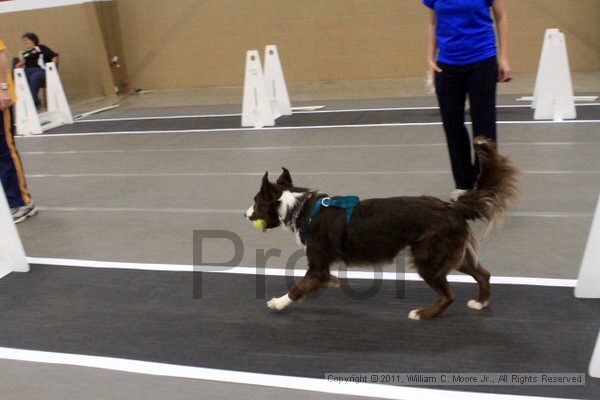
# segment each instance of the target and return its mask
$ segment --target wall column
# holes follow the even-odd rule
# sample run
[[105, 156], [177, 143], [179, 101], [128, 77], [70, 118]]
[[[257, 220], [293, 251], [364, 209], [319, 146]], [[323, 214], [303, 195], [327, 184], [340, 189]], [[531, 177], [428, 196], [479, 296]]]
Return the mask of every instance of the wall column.
[[83, 4], [88, 22], [88, 26], [90, 31], [90, 42], [94, 48], [92, 50], [95, 54], [97, 63], [98, 72], [100, 76], [104, 95], [107, 97], [116, 97], [115, 90], [114, 91], [115, 84], [111, 70], [108, 52], [104, 37], [102, 33], [101, 27], [97, 10], [93, 2], [89, 2]]

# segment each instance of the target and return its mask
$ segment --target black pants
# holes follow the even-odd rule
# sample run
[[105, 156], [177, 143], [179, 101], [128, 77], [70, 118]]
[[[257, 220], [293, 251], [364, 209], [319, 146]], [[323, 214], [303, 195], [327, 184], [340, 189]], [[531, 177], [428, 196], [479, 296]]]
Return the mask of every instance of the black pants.
[[435, 81], [436, 91], [448, 147], [455, 184], [457, 189], [472, 189], [479, 173], [479, 164], [476, 157], [472, 161], [470, 139], [464, 121], [466, 95], [469, 95], [471, 118], [472, 122], [473, 136], [483, 135], [496, 141], [496, 87], [498, 68], [496, 56], [476, 63], [462, 66], [456, 66], [443, 63], [437, 63], [443, 71], [436, 74]]
[[38, 95], [40, 90], [46, 83], [46, 71], [41, 68], [25, 68], [25, 72], [33, 99], [36, 106], [39, 106], [40, 102]]

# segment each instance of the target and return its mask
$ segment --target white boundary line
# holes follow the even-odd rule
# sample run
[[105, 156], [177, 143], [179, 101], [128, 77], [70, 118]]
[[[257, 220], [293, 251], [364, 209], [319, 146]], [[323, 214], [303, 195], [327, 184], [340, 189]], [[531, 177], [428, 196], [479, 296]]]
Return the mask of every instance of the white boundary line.
[[[19, 136], [17, 137], [26, 139], [31, 138], [46, 138], [67, 137], [90, 136], [119, 135], [134, 135], [153, 134], [168, 133], [172, 134], [193, 133], [211, 133], [234, 132], [247, 132], [262, 133], [272, 131], [323, 129], [334, 129], [392, 127], [411, 126], [440, 126], [443, 122], [417, 122], [413, 123], [397, 123], [346, 125], [299, 126], [285, 127], [243, 128], [196, 129], [176, 130], [151, 130], [129, 131], [83, 132], [67, 133], [51, 133], [39, 135]], [[498, 125], [509, 124], [571, 124], [594, 123], [600, 123], [600, 120], [575, 120], [553, 121], [536, 121], [528, 120], [526, 121], [497, 121]], [[465, 122], [469, 126], [472, 122]]]
[[[28, 174], [26, 178], [79, 178], [83, 177], [87, 178], [92, 177], [208, 177], [231, 176], [262, 176], [265, 172], [183, 172], [181, 173], [92, 173], [70, 174]], [[333, 175], [335, 176], [344, 175], [421, 175], [425, 174], [440, 175], [449, 175], [451, 172], [447, 170], [422, 170], [418, 171], [337, 171], [294, 172], [294, 176], [324, 176]], [[523, 170], [521, 174], [545, 175], [595, 175], [600, 174], [600, 170], [586, 170], [582, 171], [572, 170]]]
[[36, 209], [41, 211], [60, 212], [140, 212], [163, 213], [189, 213], [212, 214], [232, 214], [239, 215], [241, 217], [244, 210], [240, 209], [218, 209], [196, 208], [154, 208], [104, 207], [99, 207], [55, 206], [36, 206]]
[[587, 218], [592, 219], [594, 216], [594, 212], [549, 212], [529, 211], [531, 212], [523, 211], [512, 211], [505, 214], [510, 217], [522, 217], [545, 218]]
[[[322, 145], [257, 146], [237, 147], [223, 147], [169, 148], [163, 149], [157, 148], [135, 149], [97, 150], [69, 150], [20, 152], [20, 154], [33, 155], [60, 154], [58, 155], [81, 154], [106, 154], [137, 153], [179, 152], [228, 151], [269, 151], [280, 150], [284, 151], [289, 150], [310, 150], [346, 148], [350, 149], [371, 148], [409, 148], [432, 147], [445, 147], [447, 143], [400, 143], [396, 144], [344, 144]], [[585, 141], [579, 142], [501, 142], [501, 146], [551, 146], [600, 145], [600, 141], [596, 142]]]
[[20, 0], [18, 1], [9, 1], [5, 3], [0, 3], [0, 14], [25, 11], [47, 8], [53, 8], [73, 5], [77, 5], [90, 2], [109, 1], [112, 0]]
[[515, 395], [445, 390], [364, 383], [352, 384], [341, 384], [321, 379], [274, 375], [186, 366], [117, 358], [73, 354], [19, 349], [0, 347], [0, 359], [40, 363], [76, 366], [151, 375], [203, 380], [250, 385], [335, 394], [382, 398], [384, 399], [421, 400], [479, 400], [483, 399], [494, 400], [515, 400], [520, 399], [543, 400], [552, 400], [547, 397], [530, 397]]
[[[241, 116], [241, 114], [234, 113], [232, 114], [204, 114], [196, 115], [192, 114], [182, 115], [157, 116], [123, 117], [99, 119], [78, 120], [74, 123], [107, 122], [145, 120], [176, 119], [210, 118], [229, 117], [234, 117]], [[302, 111], [294, 112], [294, 114], [332, 113], [343, 112], [368, 112], [391, 111], [407, 111], [430, 110], [436, 110], [440, 108], [437, 106], [424, 106], [420, 107], [392, 107], [374, 108], [352, 109], [334, 109], [322, 110]], [[497, 105], [496, 108], [531, 108], [531, 105], [515, 104], [517, 105]], [[600, 106], [600, 103], [583, 103], [575, 105], [578, 107], [581, 106]]]
[[[258, 269], [254, 267], [234, 267], [228, 268], [216, 266], [209, 266], [195, 267], [191, 265], [177, 264], [131, 263], [70, 259], [28, 257], [28, 263], [33, 264], [72, 267], [114, 269], [124, 269], [148, 271], [192, 272], [225, 273], [251, 275], [284, 276], [291, 274], [297, 277], [304, 276], [307, 270], [301, 269], [288, 270], [281, 268], [272, 268]], [[564, 287], [575, 287], [577, 279], [569, 279], [513, 277], [492, 276], [491, 283], [498, 284], [526, 285], [537, 286]], [[349, 270], [342, 273], [338, 276], [349, 279], [372, 279], [418, 281], [422, 280], [417, 273], [380, 272], [376, 274], [372, 271]], [[474, 283], [473, 277], [464, 275], [448, 275], [448, 282]]]
[[[39, 211], [62, 212], [140, 212], [163, 213], [192, 213], [215, 214], [226, 214], [241, 215], [244, 210], [240, 209], [220, 209], [198, 208], [148, 208], [126, 207], [91, 207], [69, 206], [36, 206]], [[582, 212], [553, 212], [521, 211], [519, 212], [508, 212], [505, 214], [509, 217], [544, 218], [593, 218], [594, 213]]]
[[234, 113], [232, 114], [195, 114], [177, 115], [155, 116], [124, 117], [109, 118], [87, 119], [81, 119], [74, 122], [76, 123], [83, 123], [106, 122], [128, 121], [149, 120], [153, 120], [186, 119], [194, 119], [228, 117], [240, 117], [241, 114]]

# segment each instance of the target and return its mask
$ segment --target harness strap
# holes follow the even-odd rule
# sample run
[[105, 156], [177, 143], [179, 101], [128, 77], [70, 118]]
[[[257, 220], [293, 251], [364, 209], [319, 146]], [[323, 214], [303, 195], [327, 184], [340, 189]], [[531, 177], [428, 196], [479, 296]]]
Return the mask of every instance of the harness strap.
[[346, 223], [349, 223], [354, 209], [360, 202], [358, 196], [344, 196], [342, 197], [333, 198], [327, 197], [319, 197], [312, 209], [308, 219], [305, 221], [300, 237], [302, 244], [306, 243], [307, 232], [310, 224], [316, 215], [322, 207], [332, 207], [345, 209]]

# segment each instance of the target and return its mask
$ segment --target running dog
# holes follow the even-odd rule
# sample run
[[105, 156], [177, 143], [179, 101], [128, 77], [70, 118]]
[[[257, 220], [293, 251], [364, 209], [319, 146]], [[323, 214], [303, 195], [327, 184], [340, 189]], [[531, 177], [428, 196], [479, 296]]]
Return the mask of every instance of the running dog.
[[[391, 262], [403, 248], [409, 248], [415, 266], [420, 276], [439, 296], [436, 302], [431, 306], [410, 311], [408, 318], [415, 320], [431, 319], [442, 313], [454, 300], [446, 276], [453, 268], [473, 277], [479, 285], [479, 297], [468, 301], [467, 307], [480, 311], [490, 303], [490, 274], [477, 260], [477, 241], [468, 224], [469, 219], [486, 221], [484, 235], [501, 222], [509, 200], [515, 201], [517, 196], [516, 177], [518, 170], [508, 159], [497, 152], [496, 145], [485, 137], [479, 136], [472, 142], [480, 161], [481, 169], [475, 188], [451, 203], [430, 196], [379, 198], [363, 200], [356, 204], [349, 219], [346, 210], [327, 206], [335, 197], [308, 189], [294, 186], [289, 172], [286, 168], [274, 184], [269, 181], [268, 172], [264, 174], [260, 190], [254, 198], [254, 203], [243, 215], [252, 221], [261, 220], [263, 232], [280, 226], [295, 233], [297, 237], [306, 247], [308, 269], [304, 277], [285, 295], [269, 300], [267, 306], [274, 310], [282, 310], [308, 294], [337, 284], [337, 278], [330, 273], [330, 265], [341, 260], [347, 265], [376, 265]], [[318, 201], [324, 206], [315, 206]]]

